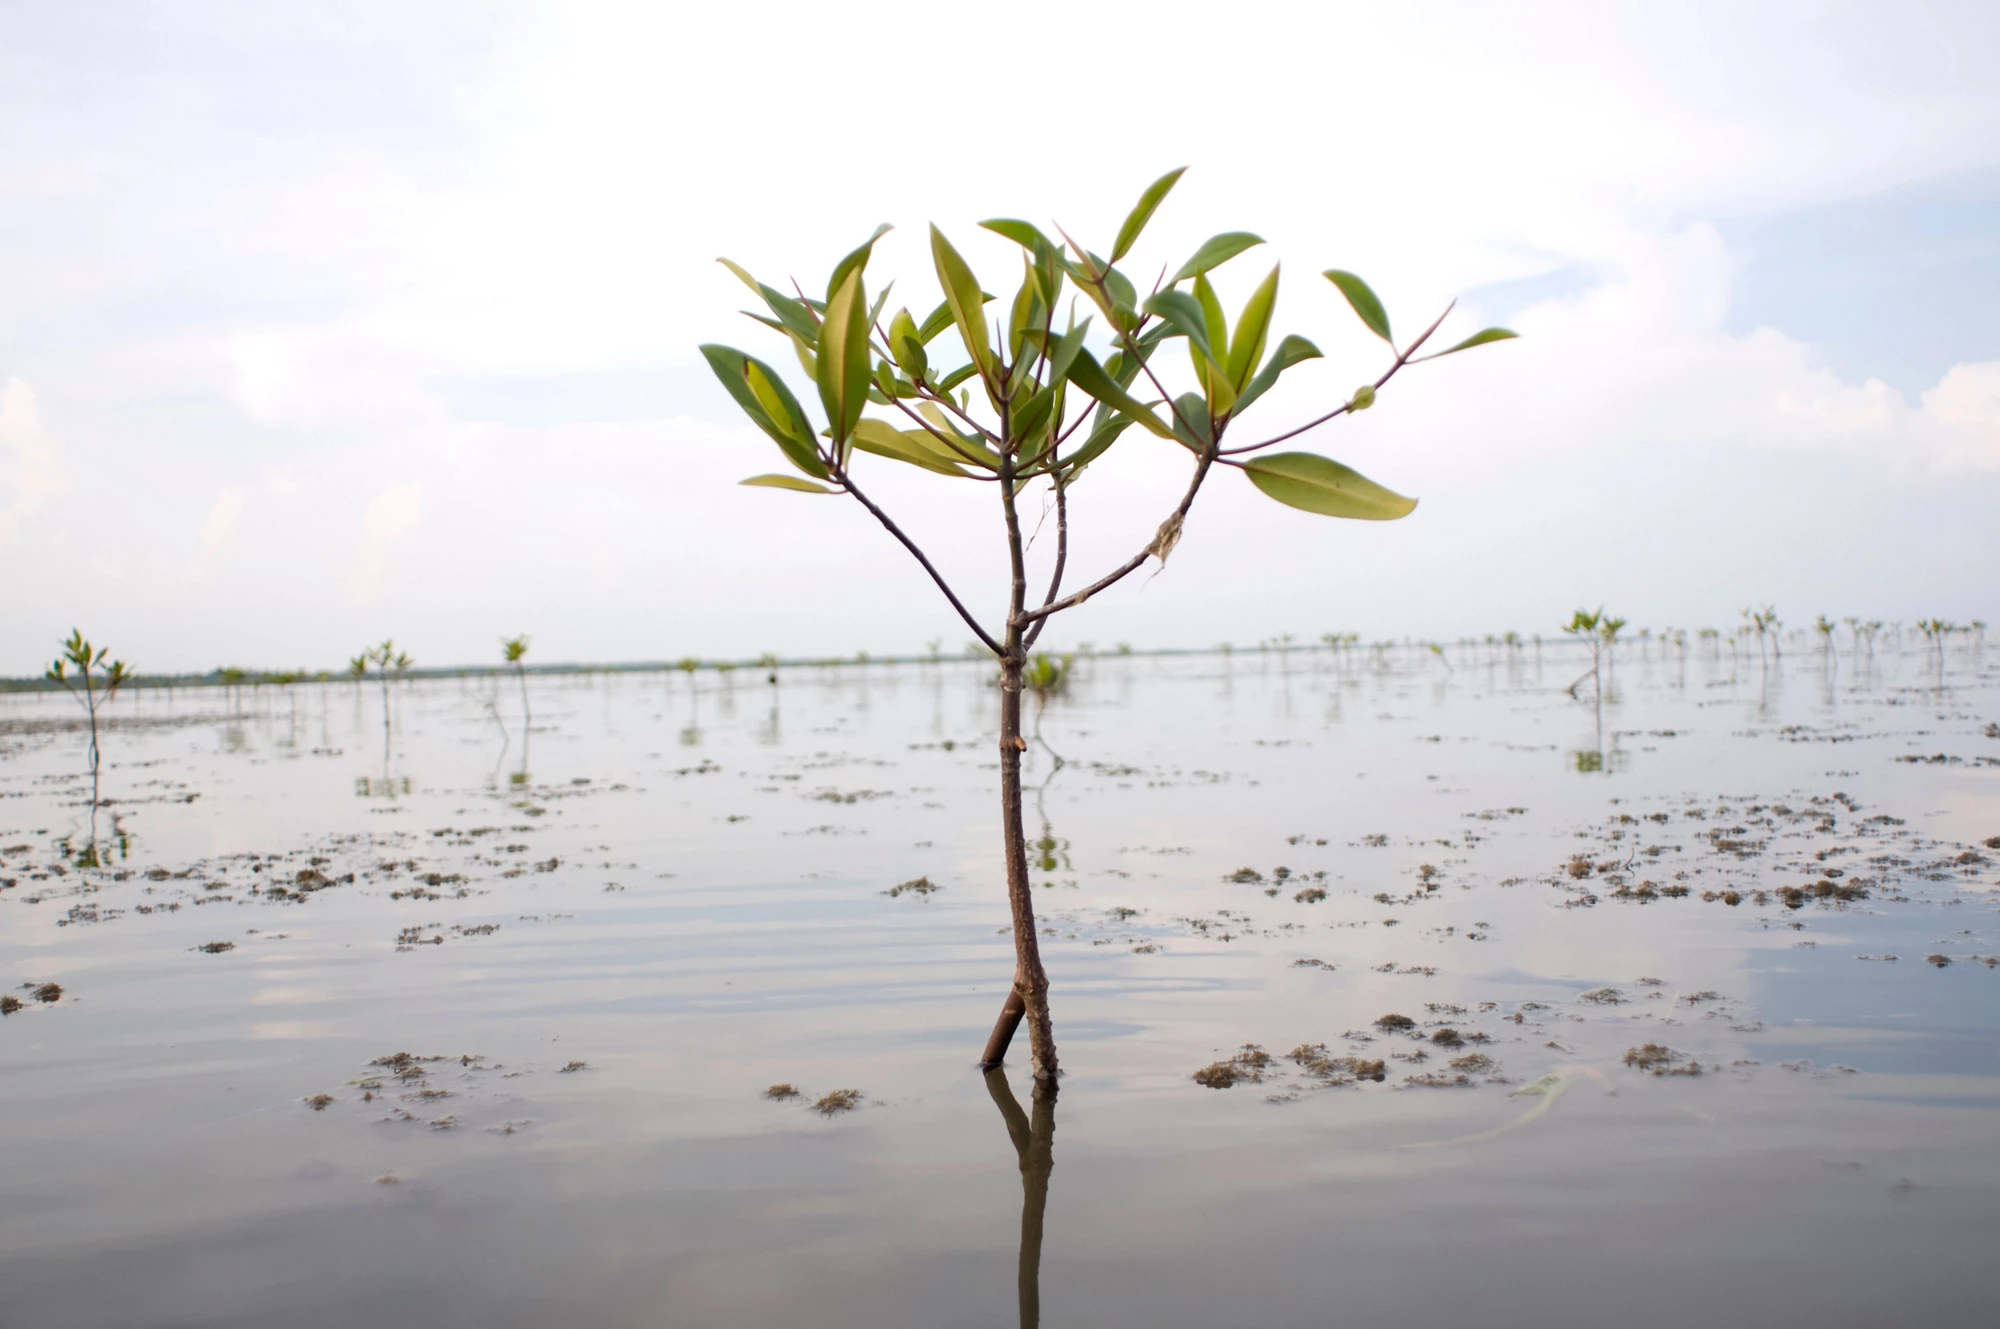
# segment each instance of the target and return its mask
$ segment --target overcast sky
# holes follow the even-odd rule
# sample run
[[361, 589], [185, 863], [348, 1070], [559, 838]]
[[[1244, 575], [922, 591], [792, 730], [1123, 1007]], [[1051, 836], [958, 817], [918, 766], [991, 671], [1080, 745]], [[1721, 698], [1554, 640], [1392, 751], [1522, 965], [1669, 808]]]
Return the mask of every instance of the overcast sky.
[[[905, 556], [852, 502], [737, 487], [780, 463], [700, 365], [696, 343], [720, 339], [791, 366], [715, 256], [819, 290], [833, 261], [883, 220], [896, 225], [870, 271], [921, 315], [935, 301], [924, 224], [942, 224], [996, 287], [1013, 287], [1012, 250], [974, 227], [990, 215], [1054, 222], [1103, 249], [1140, 188], [1169, 166], [1191, 167], [1132, 261], [1147, 277], [1215, 231], [1249, 228], [1271, 243], [1220, 271], [1231, 304], [1282, 259], [1278, 323], [1328, 351], [1250, 418], [1286, 428], [1381, 371], [1383, 355], [1316, 272], [1337, 265], [1367, 277], [1405, 336], [1458, 296], [1452, 331], [1504, 321], [1524, 336], [1399, 377], [1374, 410], [1301, 441], [1423, 501], [1402, 523], [1338, 523], [1273, 505], [1231, 473], [1206, 491], [1170, 564], [1060, 620], [1047, 642], [1191, 646], [1341, 630], [1381, 636], [1551, 631], [1576, 605], [1604, 602], [1639, 626], [1731, 626], [1752, 602], [1803, 626], [1815, 614], [2000, 619], [2000, 8], [1989, 3], [1628, 5], [1056, 4], [73, 5], [8, 1], [0, 25], [0, 674], [36, 672], [74, 623], [144, 669], [331, 666], [387, 635], [428, 665], [492, 660], [501, 633], [532, 632], [541, 662], [959, 648], [968, 637]], [[1130, 434], [1074, 491], [1075, 569], [1090, 577], [1143, 545], [1186, 478], [1182, 449]], [[882, 460], [874, 485], [992, 620], [1006, 567], [992, 487], [928, 480]]]

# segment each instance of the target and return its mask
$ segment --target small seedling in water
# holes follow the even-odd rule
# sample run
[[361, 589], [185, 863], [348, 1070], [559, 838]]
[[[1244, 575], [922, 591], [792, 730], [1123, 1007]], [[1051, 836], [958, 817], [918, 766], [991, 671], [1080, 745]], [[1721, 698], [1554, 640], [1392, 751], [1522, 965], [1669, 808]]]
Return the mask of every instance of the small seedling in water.
[[323, 1111], [335, 1101], [334, 1096], [326, 1093], [320, 1093], [302, 1100], [315, 1111]]
[[780, 1083], [769, 1086], [763, 1093], [763, 1097], [770, 1100], [783, 1102], [797, 1100], [803, 1097], [802, 1092], [795, 1086], [789, 1083]]
[[[773, 367], [725, 345], [700, 348], [733, 400], [782, 453], [792, 473], [753, 476], [744, 483], [763, 488], [852, 498], [915, 558], [1000, 669], [999, 771], [1007, 889], [1014, 919], [1015, 975], [980, 1064], [997, 1067], [1024, 1017], [1028, 1024], [1035, 1079], [1053, 1087], [1058, 1068], [1021, 814], [1021, 697], [1036, 641], [1050, 620], [1093, 599], [1152, 562], [1165, 567], [1205, 480], [1234, 471], [1273, 501], [1320, 516], [1394, 521], [1417, 505], [1323, 455], [1268, 450], [1339, 417], [1366, 410], [1404, 366], [1514, 337], [1494, 327], [1427, 355], [1416, 355], [1444, 319], [1398, 349], [1380, 299], [1353, 273], [1332, 268], [1324, 274], [1371, 333], [1388, 344], [1394, 363], [1312, 421], [1243, 445], [1227, 434], [1286, 371], [1323, 353], [1301, 336], [1271, 341], [1280, 274], [1274, 267], [1230, 327], [1210, 282], [1210, 271], [1262, 240], [1242, 231], [1215, 238], [1142, 298], [1133, 279], [1118, 269], [1183, 171], [1176, 168], [1149, 186], [1107, 250], [1089, 252], [1059, 229], [1060, 243], [1024, 221], [993, 220], [984, 227], [1023, 250], [1024, 277], [995, 338], [981, 281], [939, 229], [931, 227], [929, 250], [946, 300], [926, 317], [899, 309], [883, 323], [883, 297], [871, 301], [865, 284], [879, 230], [835, 265], [820, 302], [798, 287], [796, 299], [724, 260], [771, 314], [750, 316], [788, 341], [817, 387], [825, 425], [815, 423]], [[1012, 576], [1005, 612], [983, 624], [913, 539], [858, 485], [878, 462], [907, 465], [935, 477], [996, 486]], [[1130, 426], [1187, 449], [1193, 468], [1184, 494], [1135, 553], [1086, 585], [1064, 592], [1070, 541], [1067, 493]], [[1056, 547], [1045, 590], [1031, 600], [1020, 498], [1045, 484], [1056, 516]], [[1068, 300], [1065, 286], [1095, 307], [1111, 345], [1105, 358], [1086, 345], [1090, 323], [1057, 325]], [[1196, 390], [1174, 398], [1162, 385], [1158, 355], [1174, 339], [1189, 356]], [[954, 327], [969, 363], [950, 365], [941, 335]]]
[[828, 1117], [852, 1110], [860, 1106], [862, 1102], [862, 1091], [854, 1089], [839, 1089], [824, 1095], [813, 1104], [813, 1109], [822, 1115]]
[[97, 806], [100, 759], [98, 713], [99, 707], [110, 702], [120, 687], [133, 678], [133, 671], [122, 661], [105, 662], [109, 648], [95, 648], [81, 636], [80, 630], [73, 629], [71, 636], [63, 645], [61, 654], [46, 671], [46, 677], [64, 687], [86, 707], [89, 725], [88, 767], [92, 782], [92, 806]]
[[1374, 1022], [1377, 1029], [1386, 1033], [1412, 1031], [1417, 1023], [1408, 1016], [1391, 1013], [1383, 1016]]
[[895, 898], [907, 893], [925, 897], [941, 889], [925, 875], [912, 880], [906, 881], [886, 890], [882, 893], [890, 897]]
[[523, 634], [514, 637], [502, 639], [503, 657], [505, 662], [514, 666], [519, 683], [523, 701], [524, 727], [532, 724], [532, 718], [525, 678], [524, 658], [530, 643], [529, 635]]
[[46, 1004], [58, 1003], [64, 994], [64, 990], [60, 984], [53, 982], [47, 982], [35, 987], [32, 992], [32, 996], [39, 1002]]

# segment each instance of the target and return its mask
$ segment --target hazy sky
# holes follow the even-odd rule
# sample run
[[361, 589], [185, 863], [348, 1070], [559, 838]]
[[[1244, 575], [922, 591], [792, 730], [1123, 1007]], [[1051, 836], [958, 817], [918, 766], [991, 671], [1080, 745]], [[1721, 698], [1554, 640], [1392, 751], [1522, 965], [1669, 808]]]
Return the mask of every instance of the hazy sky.
[[[782, 344], [736, 314], [746, 294], [713, 257], [819, 289], [832, 262], [882, 220], [896, 224], [871, 270], [921, 315], [935, 300], [924, 223], [944, 225], [997, 287], [1013, 285], [1011, 248], [974, 228], [989, 215], [1051, 220], [1103, 248], [1140, 187], [1171, 165], [1192, 167], [1133, 261], [1148, 276], [1213, 231], [1253, 229], [1272, 243], [1221, 270], [1227, 302], [1283, 260], [1279, 323], [1329, 352], [1249, 418], [1284, 428], [1379, 372], [1383, 354], [1315, 274], [1332, 265], [1363, 273], [1407, 333], [1458, 295], [1457, 331], [1504, 320], [1525, 337], [1407, 373], [1371, 412], [1303, 440], [1423, 502], [1399, 524], [1337, 523], [1275, 506], [1230, 474], [1207, 490], [1168, 569], [1062, 619], [1047, 641], [1195, 645], [1350, 629], [1374, 636], [1549, 631], [1577, 605], [1604, 602], [1639, 626], [1731, 626], [1745, 604], [1774, 602], [1785, 617], [2000, 618], [2000, 15], [1994, 4], [1090, 4], [67, 4], [0, 2], [0, 674], [36, 671], [74, 623], [145, 668], [332, 666], [388, 634], [428, 665], [494, 659], [500, 633], [532, 632], [539, 661], [957, 648], [968, 638], [901, 551], [852, 503], [736, 487], [779, 461], [708, 376], [693, 348], [720, 339], [789, 365]], [[1130, 434], [1074, 491], [1075, 568], [1088, 577], [1143, 545], [1186, 477], [1182, 449]], [[883, 460], [874, 485], [992, 618], [1005, 566], [991, 486], [934, 484]]]

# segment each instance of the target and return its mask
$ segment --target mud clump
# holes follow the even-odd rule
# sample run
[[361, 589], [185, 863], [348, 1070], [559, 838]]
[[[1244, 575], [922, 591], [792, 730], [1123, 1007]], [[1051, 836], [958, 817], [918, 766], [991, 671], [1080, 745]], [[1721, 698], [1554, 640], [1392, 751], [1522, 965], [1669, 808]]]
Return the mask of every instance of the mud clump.
[[782, 1102], [796, 1101], [802, 1098], [803, 1094], [795, 1085], [788, 1083], [771, 1084], [761, 1095], [768, 1100]]
[[1472, 1053], [1451, 1059], [1449, 1065], [1453, 1070], [1467, 1074], [1488, 1074], [1497, 1069], [1497, 1063], [1490, 1057], [1481, 1053]]
[[811, 1106], [824, 1117], [830, 1117], [856, 1109], [862, 1104], [863, 1098], [862, 1091], [850, 1088], [835, 1090], [823, 1095]]
[[58, 1003], [64, 994], [64, 990], [60, 984], [53, 982], [47, 982], [34, 987], [31, 994], [37, 1002], [48, 1004]]
[[1621, 1003], [1624, 999], [1622, 992], [1616, 988], [1606, 987], [1586, 992], [1579, 996], [1580, 1001], [1601, 1005], [1615, 1005]]
[[1310, 887], [1298, 891], [1293, 897], [1295, 902], [1302, 903], [1317, 903], [1323, 901], [1327, 898], [1327, 893], [1323, 888], [1315, 887]]
[[235, 950], [235, 942], [225, 941], [212, 941], [193, 948], [198, 952], [208, 954], [220, 954]]
[[1301, 1044], [1288, 1055], [1304, 1073], [1328, 1085], [1340, 1085], [1363, 1081], [1382, 1082], [1386, 1077], [1386, 1066], [1383, 1060], [1349, 1056], [1333, 1056], [1325, 1044]]
[[576, 1073], [589, 1069], [588, 1062], [581, 1060], [572, 1060], [559, 1069], [558, 1073]]
[[319, 1093], [301, 1100], [314, 1111], [323, 1111], [335, 1101], [333, 1095], [325, 1093]]
[[1949, 966], [1952, 962], [1951, 958], [1941, 953], [1926, 956], [1926, 962], [1937, 968], [1941, 969]]
[[1193, 1080], [1204, 1087], [1215, 1089], [1225, 1089], [1240, 1083], [1261, 1083], [1273, 1064], [1273, 1058], [1257, 1044], [1246, 1044], [1236, 1055], [1226, 1060], [1213, 1063], [1193, 1073]]
[[1374, 1023], [1376, 1028], [1385, 1033], [1400, 1033], [1413, 1031], [1417, 1023], [1409, 1017], [1399, 1014], [1391, 1013], [1378, 1018]]
[[1446, 1027], [1436, 1030], [1431, 1036], [1431, 1041], [1441, 1047], [1450, 1048], [1463, 1047], [1465, 1039], [1455, 1028]]
[[1664, 1045], [1650, 1042], [1627, 1050], [1622, 1062], [1630, 1067], [1656, 1075], [1698, 1076], [1703, 1073], [1698, 1062], [1689, 1061], [1686, 1055]]
[[23, 1004], [16, 998], [10, 995], [0, 996], [0, 1016], [11, 1015], [23, 1008]]
[[930, 880], [927, 875], [901, 883], [882, 892], [887, 897], [896, 898], [906, 894], [913, 894], [924, 898], [942, 889]]

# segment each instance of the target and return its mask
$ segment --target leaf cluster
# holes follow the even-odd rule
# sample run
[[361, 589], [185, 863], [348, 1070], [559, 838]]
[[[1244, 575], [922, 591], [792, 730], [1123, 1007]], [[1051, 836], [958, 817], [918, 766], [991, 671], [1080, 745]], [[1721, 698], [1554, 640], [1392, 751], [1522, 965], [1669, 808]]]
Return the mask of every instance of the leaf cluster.
[[[772, 365], [732, 347], [708, 343], [701, 352], [741, 410], [776, 445], [792, 470], [752, 477], [744, 484], [812, 493], [854, 493], [855, 453], [866, 453], [951, 479], [1019, 484], [1042, 477], [1064, 490], [1133, 428], [1190, 450], [1204, 474], [1213, 463], [1241, 470], [1258, 490], [1287, 506], [1334, 517], [1385, 520], [1406, 516], [1416, 504], [1337, 461], [1311, 453], [1265, 451], [1306, 429], [1372, 405], [1378, 389], [1404, 365], [1515, 336], [1492, 327], [1432, 355], [1415, 355], [1438, 325], [1398, 351], [1384, 304], [1361, 278], [1343, 269], [1324, 272], [1363, 324], [1388, 345], [1395, 358], [1387, 371], [1306, 427], [1246, 447], [1224, 447], [1225, 434], [1289, 369], [1322, 354], [1306, 337], [1273, 333], [1281, 271], [1275, 265], [1231, 318], [1220, 302], [1209, 274], [1265, 242], [1247, 230], [1217, 233], [1144, 294], [1121, 266], [1184, 171], [1169, 171], [1144, 191], [1103, 257], [1056, 226], [1054, 237], [1028, 221], [1000, 217], [980, 224], [1020, 249], [1019, 283], [1005, 302], [988, 292], [960, 251], [935, 225], [928, 231], [932, 266], [944, 299], [921, 316], [907, 307], [888, 312], [891, 283], [871, 297], [866, 274], [883, 227], [836, 263], [819, 297], [766, 285], [729, 259], [719, 260], [754, 293], [762, 307], [745, 314], [786, 340], [819, 399], [823, 424], [817, 424]], [[1174, 395], [1160, 383], [1158, 356], [1174, 341], [1185, 351], [1198, 390]], [[1163, 557], [1172, 541], [1164, 526], [1155, 553]]]
[[80, 684], [87, 702], [96, 694], [109, 701], [123, 685], [135, 678], [135, 671], [123, 661], [108, 660], [108, 648], [97, 648], [81, 636], [80, 629], [75, 629], [62, 646], [60, 654], [45, 671], [45, 677], [60, 684], [74, 694]]

